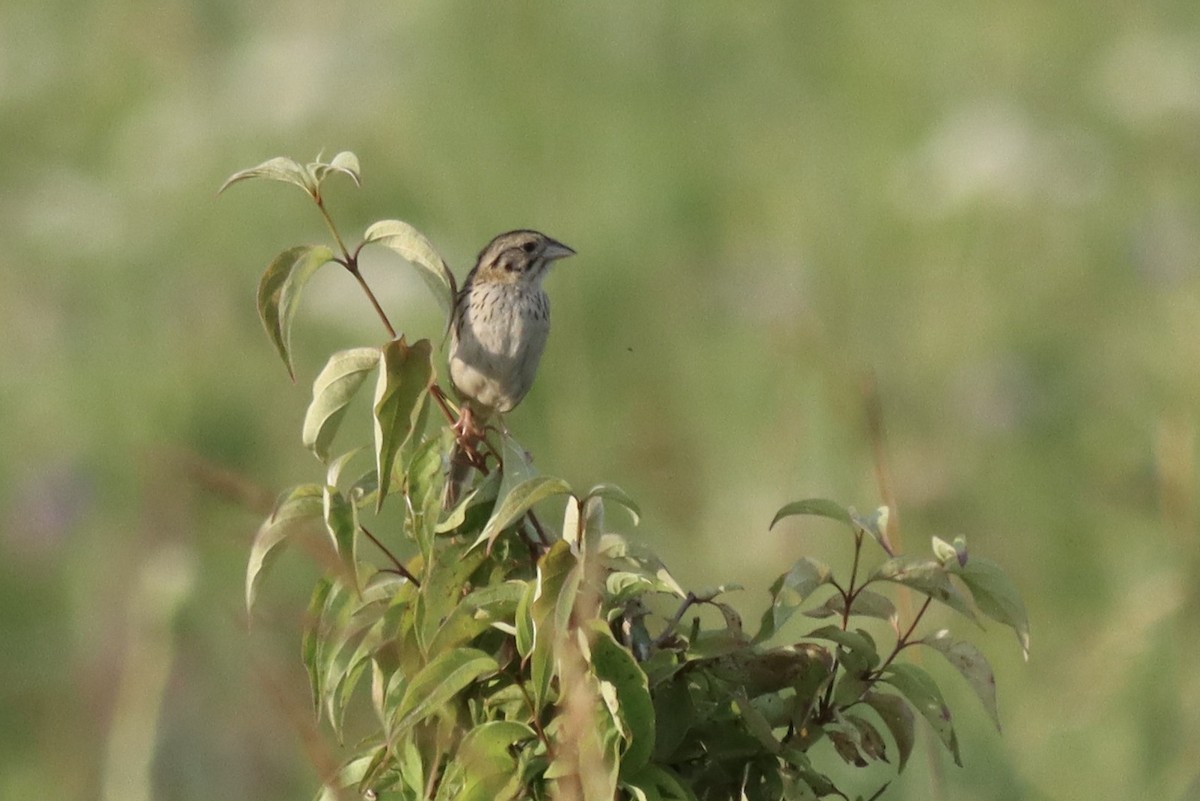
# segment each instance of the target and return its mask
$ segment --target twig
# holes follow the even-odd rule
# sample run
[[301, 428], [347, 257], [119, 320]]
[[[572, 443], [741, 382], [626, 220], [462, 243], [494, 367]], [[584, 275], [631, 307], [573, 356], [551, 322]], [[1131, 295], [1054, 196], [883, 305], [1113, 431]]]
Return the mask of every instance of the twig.
[[387, 557], [394, 565], [398, 573], [407, 579], [417, 587], [421, 586], [419, 580], [409, 571], [404, 566], [390, 550], [365, 527], [360, 524], [359, 528]]

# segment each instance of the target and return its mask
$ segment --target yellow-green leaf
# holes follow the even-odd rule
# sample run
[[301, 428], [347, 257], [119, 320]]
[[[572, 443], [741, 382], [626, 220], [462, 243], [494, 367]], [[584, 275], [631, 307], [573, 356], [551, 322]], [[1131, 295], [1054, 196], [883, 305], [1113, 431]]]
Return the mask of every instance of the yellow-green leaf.
[[374, 409], [376, 458], [379, 482], [376, 508], [381, 508], [391, 483], [392, 471], [397, 453], [412, 434], [428, 395], [429, 387], [433, 379], [432, 346], [429, 340], [423, 339], [409, 346], [402, 336], [384, 346], [381, 352], [381, 368], [376, 388]]
[[329, 454], [329, 447], [340, 425], [349, 403], [365, 381], [368, 374], [378, 366], [380, 361], [379, 348], [363, 347], [343, 351], [333, 354], [315, 380], [313, 386], [313, 398], [307, 410], [303, 426], [302, 441], [321, 461], [327, 461]]
[[299, 246], [288, 249], [277, 256], [267, 268], [260, 279], [257, 295], [257, 302], [260, 318], [271, 340], [284, 362], [290, 377], [295, 380], [291, 354], [291, 327], [301, 292], [305, 284], [319, 268], [334, 259], [334, 253], [326, 246]]
[[480, 544], [486, 542], [490, 545], [503, 530], [517, 521], [537, 503], [551, 497], [571, 493], [570, 485], [561, 479], [545, 476], [539, 476], [523, 482], [515, 487], [503, 498], [472, 547], [476, 547]]
[[248, 562], [245, 591], [247, 611], [252, 611], [262, 577], [277, 553], [278, 548], [290, 534], [307, 525], [318, 526], [323, 514], [322, 486], [313, 484], [306, 484], [294, 488], [285, 493], [270, 516], [260, 526], [253, 541]]
[[393, 735], [402, 734], [438, 710], [458, 693], [480, 677], [496, 672], [499, 666], [494, 658], [477, 649], [462, 648], [442, 653], [421, 669], [406, 688], [393, 716], [394, 723]]
[[232, 185], [241, 181], [249, 179], [262, 179], [278, 181], [296, 185], [312, 196], [315, 191], [315, 186], [308, 171], [296, 161], [287, 157], [276, 157], [251, 168], [239, 171], [230, 176], [222, 185], [218, 191], [219, 194]]
[[378, 243], [392, 250], [417, 267], [420, 275], [438, 301], [449, 319], [456, 290], [456, 282], [445, 262], [429, 240], [410, 224], [397, 220], [382, 220], [371, 225], [364, 234], [364, 244]]

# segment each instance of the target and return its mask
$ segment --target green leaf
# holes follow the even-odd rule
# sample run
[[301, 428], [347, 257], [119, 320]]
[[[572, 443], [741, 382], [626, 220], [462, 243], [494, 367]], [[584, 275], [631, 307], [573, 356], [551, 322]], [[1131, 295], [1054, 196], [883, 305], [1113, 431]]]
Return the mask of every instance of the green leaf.
[[788, 504], [781, 508], [776, 514], [771, 523], [770, 528], [774, 527], [779, 521], [785, 518], [798, 515], [807, 515], [824, 517], [852, 526], [853, 522], [849, 511], [835, 502], [827, 499], [808, 499]]
[[509, 581], [496, 585], [484, 586], [474, 590], [459, 602], [444, 620], [427, 646], [428, 653], [435, 654], [466, 644], [479, 634], [494, 626], [512, 627], [516, 610], [526, 586], [526, 581]]
[[429, 649], [439, 629], [459, 603], [468, 578], [485, 561], [486, 555], [479, 551], [463, 552], [462, 546], [448, 546], [436, 552], [424, 574], [421, 590], [416, 602], [415, 621], [417, 640], [427, 659], [436, 656], [437, 652]]
[[349, 151], [341, 151], [328, 162], [321, 162], [319, 155], [317, 160], [307, 165], [307, 169], [314, 183], [319, 186], [331, 173], [337, 172], [347, 175], [357, 186], [361, 185], [360, 166], [356, 155]]
[[514, 746], [536, 738], [536, 732], [526, 724], [514, 721], [498, 720], [483, 723], [470, 730], [461, 743], [456, 762], [462, 772], [462, 788], [451, 796], [457, 801], [502, 801], [515, 797], [519, 784], [518, 763], [512, 752]]
[[905, 663], [893, 663], [883, 671], [882, 681], [896, 688], [931, 725], [934, 731], [952, 756], [956, 765], [962, 766], [957, 738], [952, 723], [951, 714], [938, 687], [930, 675], [922, 669], [914, 665]]
[[315, 380], [313, 386], [313, 399], [307, 410], [303, 426], [302, 442], [322, 461], [328, 461], [329, 447], [341, 423], [349, 403], [365, 381], [367, 375], [380, 364], [380, 352], [378, 348], [365, 347], [346, 350], [333, 354]]
[[693, 727], [702, 722], [691, 696], [688, 678], [675, 675], [655, 685], [652, 699], [654, 703], [656, 724], [656, 739], [654, 751], [654, 764], [666, 764], [676, 762], [676, 753]]
[[358, 519], [357, 508], [351, 503], [334, 487], [326, 486], [323, 493], [323, 514], [326, 526], [339, 556], [344, 574], [348, 584], [355, 588], [356, 595], [360, 590], [360, 584], [356, 551], [358, 528]]
[[749, 697], [753, 698], [764, 693], [774, 692], [803, 683], [821, 684], [833, 669], [834, 659], [827, 650], [815, 643], [799, 643], [761, 651], [750, 648], [743, 648], [724, 655], [691, 662], [717, 678], [745, 688]]
[[1030, 634], [1028, 618], [1024, 604], [1011, 581], [998, 565], [986, 559], [972, 558], [960, 567], [950, 566], [951, 572], [960, 578], [967, 587], [980, 611], [988, 617], [1012, 628], [1017, 636], [1024, 658], [1028, 660], [1030, 645]]
[[932, 550], [937, 561], [943, 565], [947, 565], [952, 562], [958, 563], [958, 553], [952, 544], [949, 543], [934, 535], [931, 539]]
[[665, 767], [654, 764], [649, 764], [636, 771], [622, 771], [621, 786], [631, 791], [635, 788], [640, 791], [648, 801], [697, 801], [697, 797], [679, 777]]
[[915, 725], [911, 706], [901, 697], [891, 693], [868, 691], [862, 698], [879, 716], [896, 742], [899, 758], [897, 772], [902, 772], [912, 752], [915, 741]]
[[386, 344], [381, 351], [381, 369], [376, 388], [374, 408], [376, 461], [379, 479], [379, 490], [376, 506], [377, 511], [381, 508], [391, 483], [392, 471], [397, 453], [412, 435], [422, 407], [427, 400], [430, 385], [433, 379], [432, 346], [428, 339], [422, 339], [409, 347], [402, 336]]
[[[897, 617], [897, 611], [893, 603], [887, 597], [863, 588], [856, 593], [849, 610], [851, 615], [856, 615], [876, 618], [891, 622], [895, 621]], [[817, 618], [824, 618], [836, 615], [840, 616], [845, 614], [845, 598], [838, 593], [831, 596], [822, 606], [803, 612], [806, 616]]]
[[570, 494], [571, 487], [563, 480], [545, 476], [539, 476], [523, 482], [512, 489], [501, 501], [472, 547], [476, 547], [485, 541], [489, 547], [504, 529], [516, 522], [540, 501], [559, 495]]
[[978, 622], [978, 618], [965, 597], [950, 581], [947, 568], [935, 560], [901, 556], [888, 560], [875, 569], [870, 576], [871, 581], [882, 580], [901, 584], [929, 596], [962, 614], [973, 621]]
[[832, 625], [819, 628], [805, 635], [807, 637], [832, 641], [855, 654], [863, 667], [870, 669], [879, 664], [880, 659], [874, 642], [862, 631], [848, 631]]
[[743, 688], [737, 688], [733, 695], [733, 701], [746, 729], [759, 743], [766, 752], [773, 755], [779, 754], [782, 749], [781, 745], [774, 735], [772, 727], [764, 715], [750, 702]]
[[642, 545], [629, 542], [619, 535], [610, 533], [601, 535], [597, 553], [607, 569], [614, 571], [628, 571], [644, 577], [653, 582], [658, 591], [674, 595], [680, 598], [686, 598], [687, 594], [666, 568], [660, 559], [649, 549]]
[[983, 705], [996, 726], [997, 730], [1001, 729], [996, 696], [996, 683], [994, 673], [990, 665], [978, 648], [966, 641], [957, 641], [951, 638], [948, 630], [942, 630], [930, 636], [918, 641], [937, 650], [962, 674]]
[[886, 747], [882, 736], [871, 722], [857, 715], [851, 714], [846, 714], [843, 719], [855, 728], [859, 734], [858, 745], [863, 754], [870, 759], [887, 762]]
[[278, 181], [292, 184], [298, 186], [311, 196], [315, 193], [316, 188], [308, 171], [296, 161], [287, 157], [276, 157], [251, 168], [239, 171], [230, 176], [218, 190], [218, 195], [232, 185], [241, 181], [251, 179], [262, 179]]
[[588, 625], [592, 668], [597, 678], [614, 686], [619, 704], [619, 713], [627, 741], [621, 763], [621, 772], [637, 771], [648, 763], [655, 741], [655, 714], [646, 676], [630, 652], [616, 642], [609, 628], [603, 621], [591, 620]]
[[771, 607], [764, 613], [755, 642], [763, 642], [773, 636], [811, 595], [817, 589], [830, 581], [832, 575], [829, 567], [820, 561], [807, 557], [801, 557], [786, 573], [782, 575], [771, 585], [770, 590], [773, 599]]
[[535, 709], [540, 711], [547, 699], [556, 669], [557, 643], [566, 633], [571, 610], [577, 594], [581, 578], [578, 560], [565, 541], [559, 540], [538, 561], [537, 574], [529, 610], [532, 627], [533, 641], [529, 654], [530, 672]]
[[316, 801], [342, 801], [349, 793], [350, 788], [357, 786], [367, 775], [373, 764], [378, 758], [378, 753], [354, 758], [349, 761], [341, 768], [333, 779], [325, 784], [317, 797]]
[[860, 768], [865, 767], [869, 764], [860, 751], [860, 733], [856, 727], [840, 720], [835, 720], [823, 725], [825, 733], [833, 745], [836, 752], [846, 763]]
[[393, 715], [392, 737], [400, 735], [438, 710], [476, 680], [498, 670], [498, 664], [494, 658], [477, 649], [459, 648], [439, 655], [418, 672], [407, 687]]
[[323, 487], [313, 484], [304, 484], [291, 489], [282, 496], [271, 515], [261, 524], [253, 540], [248, 561], [245, 590], [247, 611], [252, 612], [259, 585], [264, 574], [277, 555], [277, 550], [287, 537], [302, 528], [320, 522], [323, 514]]
[[381, 605], [374, 604], [371, 613], [364, 615], [360, 609], [342, 630], [337, 632], [325, 682], [327, 714], [334, 734], [341, 743], [343, 735], [343, 723], [350, 699], [362, 675], [370, 664], [372, 654], [379, 644], [379, 631], [383, 623], [374, 616]]
[[320, 267], [334, 259], [333, 251], [324, 246], [299, 246], [288, 249], [277, 256], [267, 268], [260, 279], [257, 295], [258, 313], [268, 335], [284, 362], [290, 377], [296, 380], [291, 355], [291, 328], [302, 289], [307, 282]]
[[639, 523], [641, 514], [638, 506], [634, 500], [619, 487], [613, 484], [602, 483], [592, 487], [584, 497], [584, 503], [593, 498], [599, 498], [612, 501], [624, 507], [631, 515], [635, 525]]
[[410, 224], [397, 220], [382, 220], [371, 225], [364, 234], [364, 244], [378, 243], [392, 250], [417, 267], [423, 280], [433, 293], [449, 319], [456, 291], [456, 282], [445, 262], [429, 240]]
[[334, 581], [324, 577], [319, 579], [310, 600], [306, 615], [302, 641], [302, 660], [309, 678], [314, 709], [319, 717], [321, 707], [320, 702], [323, 692], [324, 669], [317, 662], [319, 648], [323, 633], [321, 627], [322, 616], [331, 593], [337, 588]]
[[855, 528], [869, 535], [890, 556], [895, 556], [895, 551], [888, 539], [887, 530], [889, 511], [888, 506], [880, 506], [868, 516], [859, 515], [853, 508], [848, 509]]

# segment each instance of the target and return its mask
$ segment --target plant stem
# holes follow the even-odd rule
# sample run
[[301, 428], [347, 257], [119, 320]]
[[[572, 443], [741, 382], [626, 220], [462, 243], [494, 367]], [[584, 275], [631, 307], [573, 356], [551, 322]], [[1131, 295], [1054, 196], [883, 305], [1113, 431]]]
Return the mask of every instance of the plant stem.
[[545, 747], [548, 756], [553, 760], [554, 750], [541, 724], [536, 706], [525, 685], [519, 670], [514, 675], [515, 682], [526, 700], [530, 708], [532, 725], [539, 738]]
[[420, 581], [408, 570], [404, 566], [390, 550], [365, 527], [360, 524], [359, 528], [368, 538], [373, 543], [381, 550], [394, 565], [397, 572], [416, 586], [420, 588]]
[[898, 640], [892, 652], [888, 657], [873, 674], [876, 677], [880, 676], [884, 670], [892, 663], [901, 650], [910, 645], [909, 638], [913, 633], [924, 614], [931, 604], [932, 597], [927, 596], [923, 604], [915, 616], [911, 624], [907, 630]]
[[322, 198], [319, 193], [313, 196], [317, 206], [325, 222], [342, 254], [344, 259], [348, 262], [353, 262], [354, 260], [345, 245], [331, 217], [326, 208]]
[[855, 537], [855, 547], [851, 573], [847, 589], [843, 595], [844, 599], [844, 606], [842, 618], [842, 631], [847, 630], [852, 602], [857, 594], [857, 590], [855, 586], [859, 564], [863, 538], [863, 534], [856, 530]]
[[397, 333], [380, 304], [359, 270], [356, 257], [347, 257], [347, 261], [342, 263], [345, 267], [355, 278], [367, 296], [384, 325], [393, 340], [397, 338]]
[[695, 594], [689, 591], [681, 605], [662, 633], [655, 640], [655, 646], [661, 646], [674, 631], [685, 613], [697, 600]]
[[390, 335], [391, 339], [396, 339], [397, 333], [378, 301], [376, 297], [360, 272], [357, 259], [361, 245], [351, 254], [341, 237], [334, 222], [325, 205], [322, 196], [318, 192], [313, 197], [325, 223], [343, 256], [339, 261], [356, 279], [364, 291]]

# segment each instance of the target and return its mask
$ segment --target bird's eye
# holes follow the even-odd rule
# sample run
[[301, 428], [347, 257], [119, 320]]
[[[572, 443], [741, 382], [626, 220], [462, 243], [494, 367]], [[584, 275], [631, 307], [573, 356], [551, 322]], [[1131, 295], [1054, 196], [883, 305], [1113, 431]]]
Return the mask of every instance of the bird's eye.
[[522, 245], [522, 249], [527, 253], [533, 253], [536, 247], [536, 243], [532, 241], [528, 241]]

